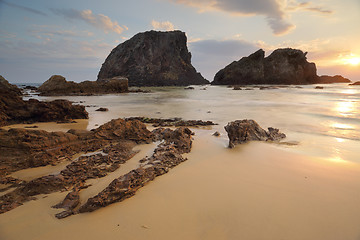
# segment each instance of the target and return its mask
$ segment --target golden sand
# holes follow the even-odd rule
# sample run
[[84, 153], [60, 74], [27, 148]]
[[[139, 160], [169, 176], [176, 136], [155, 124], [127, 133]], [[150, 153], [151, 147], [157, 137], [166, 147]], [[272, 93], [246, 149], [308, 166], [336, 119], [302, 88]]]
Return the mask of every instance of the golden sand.
[[[69, 130], [70, 129], [75, 129], [86, 130], [88, 125], [88, 119], [78, 119], [74, 121], [77, 123], [66, 123], [46, 122], [40, 122], [32, 124], [15, 124], [2, 127], [0, 128], [7, 130], [11, 129], [12, 128], [22, 128], [30, 130], [43, 130], [51, 132], [61, 131], [65, 132]], [[35, 126], [38, 128], [31, 128]]]
[[[157, 239], [217, 239], [234, 239], [259, 240], [266, 239], [317, 240], [321, 239], [332, 240], [360, 240], [360, 190], [360, 165], [355, 163], [330, 161], [326, 159], [308, 157], [285, 150], [273, 144], [254, 142], [229, 149], [225, 148], [223, 139], [213, 137], [210, 131], [199, 130], [194, 140], [192, 152], [187, 154], [188, 160], [139, 190], [135, 196], [122, 202], [114, 204], [91, 213], [79, 214], [59, 221], [53, 216], [60, 211], [49, 207], [63, 200], [67, 192], [50, 194], [46, 196], [42, 196], [0, 216], [0, 240], [63, 239]], [[91, 191], [91, 195], [102, 189], [104, 184], [98, 183]], [[143, 154], [150, 151], [150, 147], [142, 150]]]

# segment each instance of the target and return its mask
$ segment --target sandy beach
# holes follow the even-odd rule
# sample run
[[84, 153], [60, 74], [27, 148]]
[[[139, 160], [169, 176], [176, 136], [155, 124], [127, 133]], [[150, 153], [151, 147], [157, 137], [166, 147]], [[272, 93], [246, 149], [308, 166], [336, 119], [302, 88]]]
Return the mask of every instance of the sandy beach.
[[[13, 210], [0, 215], [0, 235], [3, 240], [41, 239], [206, 239], [359, 239], [360, 231], [358, 224], [360, 216], [359, 200], [360, 166], [356, 163], [304, 156], [291, 152], [274, 144], [255, 142], [239, 146], [234, 149], [228, 149], [223, 139], [211, 136], [212, 130], [196, 129], [192, 152], [185, 155], [189, 160], [142, 188], [130, 199], [114, 204], [91, 213], [80, 214], [61, 220], [55, 219], [54, 214], [60, 211], [50, 207], [63, 199], [67, 192], [38, 196], [37, 200], [28, 202]], [[109, 177], [93, 181], [93, 186], [82, 193], [89, 196], [102, 190]], [[154, 147], [150, 145], [139, 146], [140, 153], [134, 157], [138, 159], [150, 153]], [[123, 171], [134, 166], [134, 161], [131, 160], [117, 171]]]

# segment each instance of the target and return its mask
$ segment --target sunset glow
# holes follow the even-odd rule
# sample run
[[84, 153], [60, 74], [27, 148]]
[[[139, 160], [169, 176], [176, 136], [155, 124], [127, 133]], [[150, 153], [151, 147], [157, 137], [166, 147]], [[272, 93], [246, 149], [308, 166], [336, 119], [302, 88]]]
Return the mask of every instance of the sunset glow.
[[343, 58], [342, 60], [343, 64], [348, 65], [354, 65], [352, 66], [359, 65], [360, 63], [360, 57], [357, 56], [353, 54], [352, 54], [347, 58]]

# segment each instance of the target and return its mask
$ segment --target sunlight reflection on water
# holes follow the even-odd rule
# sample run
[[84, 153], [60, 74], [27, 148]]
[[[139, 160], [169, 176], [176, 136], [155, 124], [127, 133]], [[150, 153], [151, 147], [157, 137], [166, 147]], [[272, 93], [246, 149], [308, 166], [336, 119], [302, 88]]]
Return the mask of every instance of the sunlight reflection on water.
[[[82, 101], [84, 105], [91, 106], [86, 108], [90, 116], [88, 128], [89, 130], [114, 118], [138, 116], [162, 118], [179, 117], [189, 120], [193, 119], [210, 120], [220, 124], [212, 129], [226, 135], [223, 128], [228, 122], [240, 119], [254, 119], [264, 128], [275, 127], [286, 133], [288, 141], [300, 142], [299, 146], [290, 148], [312, 155], [321, 156], [328, 158], [333, 158], [335, 149], [340, 149], [337, 159], [359, 162], [360, 156], [358, 148], [360, 141], [360, 88], [354, 88], [345, 84], [333, 84], [324, 86], [321, 91], [315, 90], [313, 86], [304, 86], [300, 89], [292, 86], [277, 89], [261, 90], [255, 88], [251, 91], [235, 91], [224, 86], [207, 86], [205, 91], [201, 90], [204, 86], [194, 86], [194, 90], [186, 90], [182, 87], [151, 88], [151, 93], [143, 94], [134, 93], [99, 96], [61, 97], [76, 102]], [[104, 113], [94, 111], [99, 107], [105, 107], [110, 110]], [[56, 97], [38, 97], [45, 100], [51, 100]], [[344, 142], [338, 139], [347, 139]]]

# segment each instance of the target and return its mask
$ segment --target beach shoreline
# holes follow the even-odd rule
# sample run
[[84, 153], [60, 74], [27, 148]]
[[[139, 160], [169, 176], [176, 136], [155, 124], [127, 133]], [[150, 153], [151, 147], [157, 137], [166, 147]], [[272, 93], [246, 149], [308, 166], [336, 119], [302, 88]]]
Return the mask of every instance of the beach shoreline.
[[256, 142], [240, 145], [233, 149], [226, 148], [221, 139], [211, 136], [211, 131], [199, 129], [194, 137], [193, 150], [185, 156], [189, 159], [165, 175], [158, 178], [138, 191], [133, 198], [106, 207], [91, 213], [80, 214], [61, 220], [55, 219], [54, 214], [59, 211], [49, 208], [63, 199], [67, 192], [37, 196], [38, 200], [31, 201], [9, 212], [0, 215], [0, 232], [3, 239], [44, 239], [50, 237], [54, 239], [74, 238], [85, 239], [95, 239], [102, 237], [109, 239], [220, 239], [232, 239], [236, 238], [257, 239], [281, 238], [290, 239], [356, 239], [359, 233], [356, 220], [360, 213], [356, 199], [360, 196], [357, 190], [360, 170], [358, 165], [351, 163], [330, 162], [325, 159], [312, 158], [282, 150], [272, 144]]

